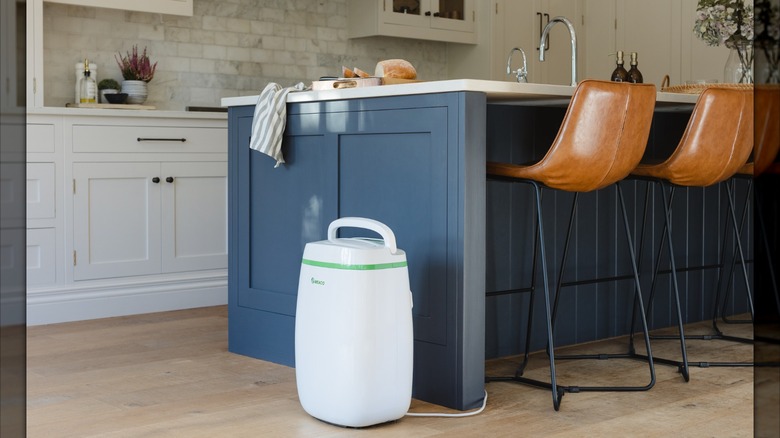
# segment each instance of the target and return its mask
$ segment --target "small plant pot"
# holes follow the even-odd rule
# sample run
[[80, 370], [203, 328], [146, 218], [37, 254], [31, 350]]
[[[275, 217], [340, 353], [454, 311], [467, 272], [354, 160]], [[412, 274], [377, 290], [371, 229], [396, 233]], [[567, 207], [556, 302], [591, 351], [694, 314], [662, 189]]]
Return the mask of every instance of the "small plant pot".
[[147, 87], [147, 83], [143, 81], [133, 80], [126, 80], [122, 82], [122, 92], [128, 94], [127, 103], [130, 104], [142, 104], [146, 101], [148, 94]]

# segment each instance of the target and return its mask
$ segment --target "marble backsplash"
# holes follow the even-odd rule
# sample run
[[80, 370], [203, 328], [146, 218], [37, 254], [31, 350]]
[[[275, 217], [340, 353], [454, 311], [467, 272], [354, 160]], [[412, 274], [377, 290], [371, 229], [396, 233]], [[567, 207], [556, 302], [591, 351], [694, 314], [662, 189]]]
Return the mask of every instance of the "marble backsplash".
[[148, 88], [149, 96], [146, 103], [163, 110], [182, 110], [187, 106], [218, 106], [222, 97], [258, 94], [269, 81], [289, 85], [299, 82], [309, 83], [321, 76], [340, 74], [341, 66], [356, 67], [371, 72], [379, 59], [405, 58], [414, 64], [420, 78], [427, 80], [445, 79], [447, 74], [446, 43], [386, 37], [347, 39], [347, 9], [345, 0], [194, 0], [194, 16], [188, 17], [44, 3], [44, 106], [62, 106], [73, 101], [75, 81], [74, 64], [87, 57], [98, 66], [97, 79], [111, 78], [122, 81], [115, 55], [129, 51], [135, 43], [141, 51], [146, 46], [151, 59], [158, 62], [157, 71]]

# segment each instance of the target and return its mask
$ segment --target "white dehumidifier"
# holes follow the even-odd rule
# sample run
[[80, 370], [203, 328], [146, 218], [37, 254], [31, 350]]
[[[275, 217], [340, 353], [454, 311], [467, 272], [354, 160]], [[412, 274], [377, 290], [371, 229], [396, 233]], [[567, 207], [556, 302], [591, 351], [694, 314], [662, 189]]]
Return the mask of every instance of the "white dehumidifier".
[[[325, 422], [348, 427], [364, 427], [398, 419], [405, 415], [411, 403], [413, 355], [412, 302], [405, 252], [397, 248], [394, 233], [383, 223], [365, 218], [349, 217], [336, 220], [329, 225], [327, 240], [307, 244], [304, 251], [299, 281], [295, 327], [295, 356], [297, 387], [301, 405], [308, 414]], [[374, 230], [383, 240], [366, 238], [336, 238], [336, 230], [342, 227], [353, 227]]]

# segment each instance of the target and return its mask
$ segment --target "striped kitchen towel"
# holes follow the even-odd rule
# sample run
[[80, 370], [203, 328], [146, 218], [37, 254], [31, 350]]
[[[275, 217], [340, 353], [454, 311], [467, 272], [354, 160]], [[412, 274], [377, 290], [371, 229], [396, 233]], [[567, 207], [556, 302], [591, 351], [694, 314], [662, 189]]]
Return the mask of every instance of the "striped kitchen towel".
[[276, 167], [285, 162], [281, 150], [282, 140], [286, 122], [286, 99], [289, 92], [305, 90], [302, 82], [290, 87], [285, 88], [278, 84], [270, 82], [259, 95], [254, 114], [250, 142], [250, 148], [261, 152], [275, 159]]

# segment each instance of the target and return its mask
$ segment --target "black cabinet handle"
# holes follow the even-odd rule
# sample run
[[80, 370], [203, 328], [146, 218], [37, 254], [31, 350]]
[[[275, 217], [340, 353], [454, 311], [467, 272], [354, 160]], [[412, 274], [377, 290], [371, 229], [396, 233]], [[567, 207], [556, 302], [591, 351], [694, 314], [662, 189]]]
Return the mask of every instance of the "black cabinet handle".
[[147, 138], [138, 137], [137, 142], [153, 141], [158, 142], [186, 142], [186, 138]]
[[[550, 49], [549, 36], [548, 34], [548, 38], [545, 41], [545, 50], [549, 50]], [[544, 15], [546, 19], [546, 25], [550, 23], [550, 15], [546, 13]]]
[[436, 12], [432, 15], [435, 17], [440, 17], [441, 14], [438, 12]]
[[[539, 38], [540, 40], [543, 32], [543, 18], [542, 13], [538, 12], [535, 14], [538, 16], [539, 20]], [[535, 49], [540, 50], [540, 46]]]
[[427, 16], [431, 16], [431, 11], [426, 11], [424, 15]]
[[160, 182], [160, 178], [158, 177], [153, 177], [152, 180], [152, 182], [156, 184]]
[[171, 183], [173, 183], [174, 179], [174, 178], [170, 176], [166, 178], [166, 182]]

